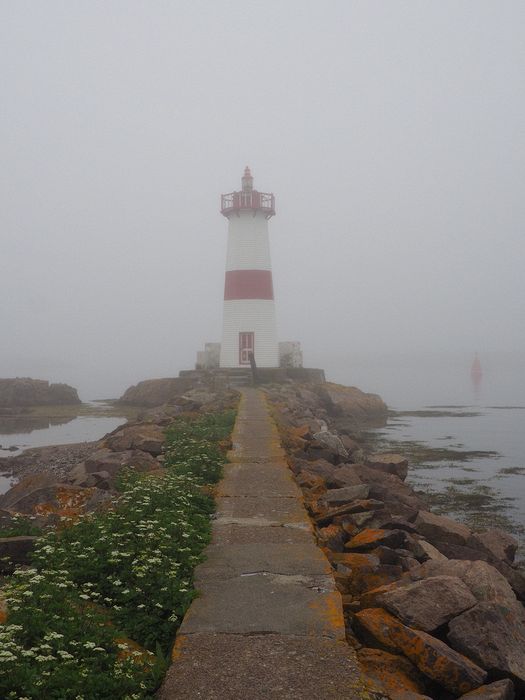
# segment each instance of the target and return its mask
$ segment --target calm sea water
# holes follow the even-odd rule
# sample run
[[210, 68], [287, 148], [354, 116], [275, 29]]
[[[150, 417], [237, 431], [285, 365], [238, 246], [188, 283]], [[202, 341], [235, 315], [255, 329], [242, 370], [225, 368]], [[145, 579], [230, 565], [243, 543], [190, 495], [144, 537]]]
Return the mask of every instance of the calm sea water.
[[[47, 419], [39, 417], [36, 421], [26, 416], [21, 421], [0, 420], [0, 457], [14, 456], [29, 448], [68, 444], [98, 440], [106, 434], [126, 422], [126, 418], [118, 417], [96, 416], [79, 416], [59, 424], [51, 424]], [[14, 480], [10, 475], [0, 474], [0, 493], [3, 493], [10, 488]], [[7, 450], [11, 446], [18, 448], [12, 451]]]
[[[410, 470], [408, 480], [418, 489], [444, 494], [440, 507], [446, 507], [451, 488], [458, 493], [490, 495], [492, 501], [484, 520], [490, 520], [490, 508], [495, 509], [495, 513], [524, 541], [525, 515], [525, 357], [515, 354], [494, 354], [481, 357], [483, 377], [479, 387], [473, 384], [470, 374], [472, 356], [426, 357], [406, 356], [393, 359], [388, 357], [365, 357], [349, 359], [347, 364], [340, 362], [329, 375], [329, 379], [380, 394], [392, 410], [415, 411], [431, 408], [442, 412], [474, 413], [479, 415], [426, 417], [416, 416], [393, 416], [386, 427], [376, 432], [387, 441], [421, 442], [431, 447], [473, 451], [495, 451], [499, 456], [470, 459], [466, 462], [449, 460], [423, 464]], [[469, 516], [451, 495], [448, 511], [452, 516], [467, 520]]]

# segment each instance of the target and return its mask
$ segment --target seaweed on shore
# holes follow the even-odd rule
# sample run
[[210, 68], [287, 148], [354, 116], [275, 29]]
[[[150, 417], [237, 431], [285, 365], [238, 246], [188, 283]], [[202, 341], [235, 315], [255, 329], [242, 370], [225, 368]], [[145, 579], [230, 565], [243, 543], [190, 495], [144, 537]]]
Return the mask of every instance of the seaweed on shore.
[[498, 491], [485, 484], [480, 484], [475, 480], [457, 480], [449, 479], [447, 485], [440, 491], [422, 484], [413, 484], [419, 494], [423, 496], [434, 512], [460, 520], [472, 529], [477, 530], [497, 527], [516, 534], [525, 534], [525, 528], [504, 512], [515, 507], [513, 503], [515, 498], [502, 496]]
[[458, 411], [446, 410], [424, 409], [409, 411], [407, 410], [403, 411], [394, 411], [390, 412], [393, 417], [421, 417], [428, 418], [451, 417], [455, 418], [460, 417], [470, 418], [471, 417], [477, 417], [483, 414], [477, 411]]

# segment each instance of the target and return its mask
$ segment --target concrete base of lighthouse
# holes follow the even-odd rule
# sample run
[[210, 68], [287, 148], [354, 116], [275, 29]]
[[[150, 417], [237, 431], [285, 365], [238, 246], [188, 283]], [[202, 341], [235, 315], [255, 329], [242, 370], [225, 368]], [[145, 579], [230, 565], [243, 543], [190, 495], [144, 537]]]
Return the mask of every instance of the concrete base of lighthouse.
[[[179, 372], [179, 377], [199, 383], [220, 387], [228, 386], [234, 388], [240, 386], [252, 384], [253, 377], [250, 369], [236, 368], [220, 368], [216, 369], [207, 369], [183, 370]], [[262, 368], [257, 370], [257, 383], [262, 384], [267, 384], [288, 382], [311, 383], [322, 384], [326, 382], [324, 370], [315, 368], [306, 368], [300, 367], [292, 368], [280, 367], [278, 368]]]

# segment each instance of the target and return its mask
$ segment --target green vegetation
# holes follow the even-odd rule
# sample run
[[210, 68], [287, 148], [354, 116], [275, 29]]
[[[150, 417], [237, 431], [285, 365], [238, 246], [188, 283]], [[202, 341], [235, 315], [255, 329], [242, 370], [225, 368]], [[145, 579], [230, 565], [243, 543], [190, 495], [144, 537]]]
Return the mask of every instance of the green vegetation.
[[5, 587], [4, 594], [9, 610], [7, 624], [0, 626], [0, 697], [8, 699], [55, 700], [136, 700], [152, 697], [166, 667], [166, 658], [176, 630], [195, 593], [192, 584], [192, 573], [210, 536], [210, 517], [214, 505], [205, 487], [219, 479], [224, 458], [218, 443], [230, 434], [234, 420], [234, 411], [218, 414], [210, 414], [196, 419], [178, 418], [167, 432], [165, 473], [144, 475], [128, 470], [121, 478], [122, 493], [111, 510], [85, 516], [62, 530], [46, 534], [40, 539], [34, 555], [33, 568], [18, 572]]
[[42, 528], [34, 523], [35, 518], [19, 514], [14, 516], [13, 516], [8, 527], [0, 528], [0, 538], [5, 538], [21, 536], [37, 536], [42, 534]]

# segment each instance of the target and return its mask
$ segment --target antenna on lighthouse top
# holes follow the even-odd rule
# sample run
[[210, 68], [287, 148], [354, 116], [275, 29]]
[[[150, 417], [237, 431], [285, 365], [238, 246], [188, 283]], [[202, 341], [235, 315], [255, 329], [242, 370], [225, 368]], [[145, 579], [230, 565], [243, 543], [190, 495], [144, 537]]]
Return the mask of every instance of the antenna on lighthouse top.
[[251, 174], [250, 168], [246, 165], [244, 172], [244, 174], [241, 180], [242, 184], [242, 191], [247, 192], [253, 190], [253, 177]]

